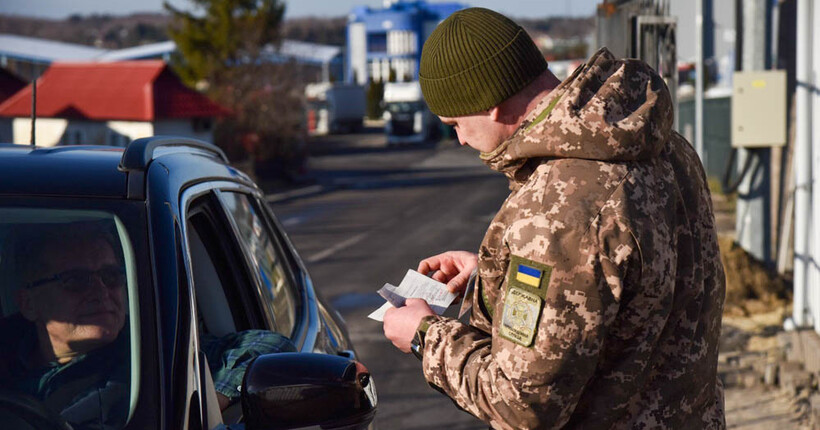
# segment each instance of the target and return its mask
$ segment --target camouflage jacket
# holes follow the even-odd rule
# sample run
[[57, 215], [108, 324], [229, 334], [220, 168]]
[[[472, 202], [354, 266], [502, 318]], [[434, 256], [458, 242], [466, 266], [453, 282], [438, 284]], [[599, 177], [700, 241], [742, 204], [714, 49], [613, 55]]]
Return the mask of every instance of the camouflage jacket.
[[479, 294], [475, 294], [470, 325], [442, 317], [426, 317], [427, 328], [423, 356], [423, 370], [426, 380], [453, 399], [459, 406], [497, 428], [692, 429], [724, 428], [723, 391], [716, 374], [718, 343], [725, 288], [710, 197], [701, 163], [689, 143], [672, 129], [673, 115], [670, 95], [662, 79], [644, 63], [636, 60], [617, 60], [604, 48], [542, 100], [512, 137], [482, 159], [509, 178], [512, 191], [490, 225], [479, 251]]

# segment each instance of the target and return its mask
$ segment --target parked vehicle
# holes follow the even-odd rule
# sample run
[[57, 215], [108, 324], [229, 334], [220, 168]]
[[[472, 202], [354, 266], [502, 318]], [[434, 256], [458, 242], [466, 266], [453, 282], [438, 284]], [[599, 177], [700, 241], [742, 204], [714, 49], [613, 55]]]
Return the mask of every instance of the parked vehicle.
[[385, 83], [383, 100], [385, 111], [384, 115], [385, 121], [385, 130], [388, 145], [411, 143], [421, 143], [433, 140], [439, 135], [440, 121], [429, 110], [423, 98], [419, 82], [409, 82]]
[[[249, 429], [320, 428], [366, 429], [372, 423], [377, 407], [376, 389], [367, 369], [358, 361], [341, 316], [319, 297], [303, 264], [257, 186], [245, 175], [230, 166], [221, 150], [211, 144], [186, 138], [156, 137], [136, 140], [124, 148], [81, 146], [43, 148], [15, 145], [0, 146], [0, 347], [25, 337], [9, 325], [14, 320], [33, 319], [31, 308], [18, 298], [39, 288], [63, 288], [74, 294], [89, 294], [78, 280], [110, 287], [118, 280], [125, 290], [125, 321], [117, 338], [124, 344], [114, 352], [125, 359], [121, 362], [103, 361], [102, 366], [123, 364], [126, 375], [101, 403], [126, 405], [120, 413], [113, 409], [100, 419], [123, 424], [104, 428], [145, 429], [215, 429], [240, 422]], [[119, 255], [120, 269], [78, 270], [56, 273], [22, 273], [17, 267], [32, 267], [17, 250], [32, 246], [27, 239], [48, 230], [76, 234], [88, 225], [105, 225], [110, 233], [109, 245]], [[290, 339], [297, 352], [262, 355], [250, 362], [241, 385], [241, 400], [220, 410], [205, 347], [206, 336], [221, 338], [253, 330], [265, 333], [271, 331]], [[0, 359], [0, 421], [3, 428], [66, 429], [77, 412], [82, 413], [83, 402], [66, 409], [52, 410], [53, 397], [40, 400], [21, 394], [2, 379], [14, 376]], [[111, 321], [113, 310], [83, 315], [84, 321]], [[30, 367], [36, 360], [21, 355], [21, 350], [0, 350]], [[57, 386], [53, 396], [72, 399], [64, 393], [74, 388]], [[67, 250], [50, 248], [47, 255], [65, 255]], [[86, 248], [67, 249], [81, 256]], [[25, 282], [25, 276], [46, 278]]]
[[359, 85], [327, 82], [308, 84], [305, 89], [305, 93], [307, 101], [307, 130], [312, 135], [319, 135], [356, 132], [362, 130], [366, 104], [364, 87]]

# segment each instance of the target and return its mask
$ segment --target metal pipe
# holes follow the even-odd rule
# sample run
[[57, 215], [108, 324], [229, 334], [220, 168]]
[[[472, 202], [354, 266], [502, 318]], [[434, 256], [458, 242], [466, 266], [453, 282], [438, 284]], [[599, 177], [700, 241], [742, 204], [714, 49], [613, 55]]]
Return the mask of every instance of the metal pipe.
[[[814, 162], [812, 166], [812, 182], [820, 180], [820, 128], [815, 129], [813, 125], [820, 124], [820, 93], [817, 89], [820, 85], [820, 31], [817, 30], [817, 26], [820, 21], [820, 4], [813, 2], [812, 7], [811, 37], [813, 50], [812, 55], [812, 69], [810, 73], [812, 85], [810, 89], [811, 99], [811, 112], [812, 118], [810, 128], [812, 157]], [[811, 210], [815, 220], [812, 224], [814, 229], [813, 256], [811, 268], [816, 277], [807, 287], [807, 300], [811, 318], [808, 323], [814, 326], [816, 332], [820, 333], [820, 268], [818, 264], [820, 260], [820, 210]], [[812, 205], [820, 203], [820, 187], [814, 187]]]
[[771, 36], [770, 43], [770, 56], [769, 63], [771, 69], [779, 69], [778, 59], [779, 53], [779, 45], [778, 47], [779, 37], [780, 1], [774, 0], [772, 2]]
[[33, 148], [36, 144], [36, 118], [37, 80], [36, 73], [32, 82], [32, 99], [31, 122], [31, 137], [30, 144]]
[[809, 238], [812, 207], [812, 151], [810, 139], [811, 135], [811, 95], [809, 86], [811, 82], [812, 14], [812, 0], [798, 0], [797, 7], [796, 81], [796, 116], [795, 120], [796, 134], [794, 153], [795, 199], [794, 256], [794, 282], [793, 321], [796, 327], [806, 327], [808, 318], [806, 296], [809, 286], [809, 268], [812, 263]]
[[696, 39], [695, 43], [696, 49], [696, 71], [695, 94], [695, 149], [703, 164], [705, 164], [704, 144], [703, 139], [704, 135], [703, 124], [703, 106], [704, 88], [703, 33], [703, 4], [705, 0], [696, 0]]

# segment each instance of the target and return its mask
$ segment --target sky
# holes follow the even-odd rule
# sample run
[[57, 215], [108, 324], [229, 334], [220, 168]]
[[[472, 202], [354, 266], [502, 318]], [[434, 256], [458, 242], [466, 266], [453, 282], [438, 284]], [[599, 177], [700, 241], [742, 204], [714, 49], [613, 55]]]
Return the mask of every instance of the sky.
[[[138, 12], [161, 12], [163, 0], [0, 0], [0, 13], [56, 19], [62, 19], [74, 14], [88, 15], [93, 14], [103, 14], [122, 15]], [[462, 0], [458, 2], [473, 6], [478, 6], [490, 8], [512, 17], [521, 17], [534, 18], [550, 16], [590, 16], [594, 14], [596, 4], [602, 0]], [[354, 6], [363, 5], [374, 7], [382, 7], [382, 0], [286, 0], [286, 18], [313, 16], [327, 17], [347, 15]], [[173, 6], [184, 9], [189, 8], [192, 2], [188, 0], [169, 0]], [[427, 0], [435, 3], [440, 0]]]

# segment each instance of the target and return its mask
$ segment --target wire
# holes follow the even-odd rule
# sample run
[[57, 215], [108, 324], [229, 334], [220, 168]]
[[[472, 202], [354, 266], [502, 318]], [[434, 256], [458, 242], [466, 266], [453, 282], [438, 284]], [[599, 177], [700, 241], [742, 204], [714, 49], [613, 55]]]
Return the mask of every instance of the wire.
[[725, 194], [731, 194], [736, 192], [744, 178], [748, 173], [751, 167], [753, 158], [754, 158], [758, 155], [758, 151], [755, 149], [748, 149], [749, 153], [740, 172], [734, 182], [730, 182], [735, 158], [738, 150], [737, 148], [732, 148], [730, 155], [727, 161], [723, 177], [721, 183], [722, 192]]

